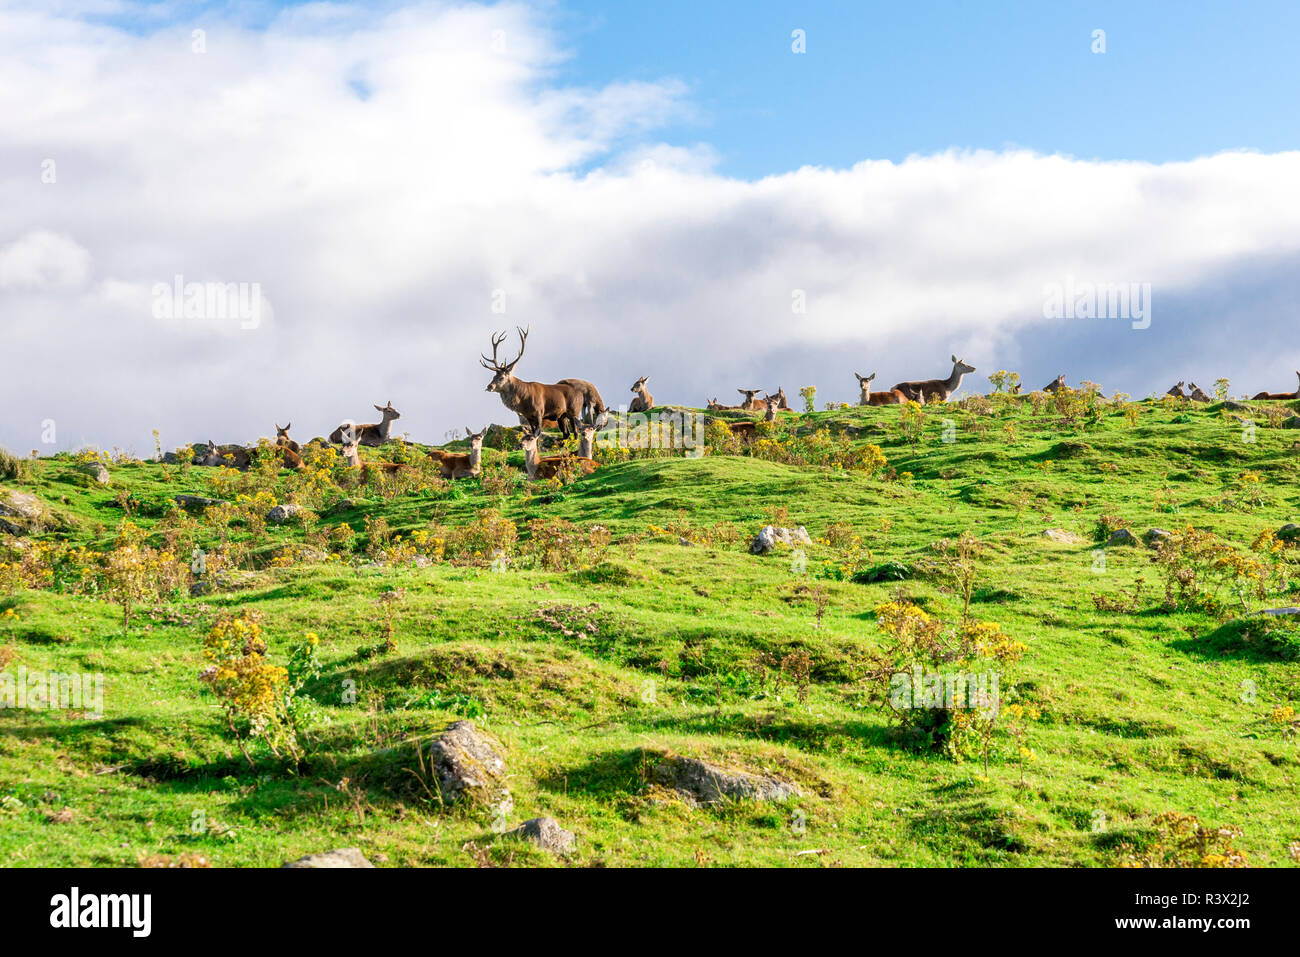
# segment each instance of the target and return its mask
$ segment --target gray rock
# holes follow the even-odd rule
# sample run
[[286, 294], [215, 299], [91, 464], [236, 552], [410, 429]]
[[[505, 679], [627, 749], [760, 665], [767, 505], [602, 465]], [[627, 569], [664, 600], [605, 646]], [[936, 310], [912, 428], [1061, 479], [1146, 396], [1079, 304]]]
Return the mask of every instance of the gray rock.
[[790, 536], [793, 541], [800, 544], [812, 544], [812, 539], [804, 526], [800, 526], [792, 532], [790, 532]]
[[1300, 537], [1300, 525], [1293, 523], [1289, 523], [1279, 529], [1275, 534], [1278, 539], [1284, 541], [1293, 541]]
[[454, 723], [428, 746], [429, 761], [443, 800], [450, 804], [466, 799], [476, 802], [489, 803], [503, 800], [509, 794], [505, 788], [506, 766], [504, 757], [495, 745], [468, 720], [461, 720]]
[[110, 474], [106, 466], [101, 462], [92, 462], [80, 467], [80, 471], [91, 476], [96, 483], [107, 485], [110, 481]]
[[285, 863], [282, 868], [374, 868], [374, 865], [365, 858], [360, 851], [354, 848], [343, 848], [315, 854], [308, 855], [294, 861]]
[[298, 505], [288, 504], [278, 504], [268, 511], [266, 517], [267, 521], [277, 524], [282, 524], [292, 519], [296, 514], [300, 512], [302, 507]]
[[1152, 527], [1145, 531], [1142, 537], [1145, 544], [1149, 547], [1155, 548], [1162, 542], [1171, 536], [1171, 532], [1165, 529]]
[[715, 803], [720, 801], [745, 799], [782, 802], [801, 793], [795, 785], [769, 776], [760, 776], [748, 772], [728, 770], [697, 759], [679, 756], [670, 756], [651, 769], [649, 777], [653, 782], [674, 789], [693, 805]]
[[1129, 529], [1124, 528], [1120, 528], [1111, 533], [1106, 543], [1106, 547], [1134, 546], [1138, 544], [1138, 540]]
[[216, 505], [227, 504], [223, 500], [219, 500], [196, 495], [187, 494], [175, 495], [173, 500], [178, 504], [185, 508], [205, 508]]
[[690, 547], [693, 543], [688, 539], [684, 537], [679, 537], [679, 545], [685, 547]]
[[553, 817], [540, 817], [526, 821], [517, 828], [507, 832], [507, 836], [530, 841], [544, 850], [557, 855], [566, 855], [573, 851], [577, 840], [573, 833], [564, 829]]
[[1057, 528], [1053, 528], [1045, 530], [1041, 533], [1042, 537], [1063, 544], [1079, 544], [1082, 540], [1080, 536], [1066, 530]]
[[1230, 411], [1239, 412], [1253, 412], [1254, 410], [1249, 405], [1233, 400], [1227, 400], [1223, 402], [1223, 408]]
[[791, 546], [797, 543], [802, 544], [811, 544], [811, 538], [803, 526], [795, 530], [767, 525], [762, 528], [751, 543], [750, 550], [751, 554], [766, 554], [771, 551], [779, 544]]
[[0, 531], [13, 535], [22, 535], [32, 532], [39, 532], [43, 527], [47, 512], [46, 508], [40, 499], [33, 494], [11, 490], [0, 492]]

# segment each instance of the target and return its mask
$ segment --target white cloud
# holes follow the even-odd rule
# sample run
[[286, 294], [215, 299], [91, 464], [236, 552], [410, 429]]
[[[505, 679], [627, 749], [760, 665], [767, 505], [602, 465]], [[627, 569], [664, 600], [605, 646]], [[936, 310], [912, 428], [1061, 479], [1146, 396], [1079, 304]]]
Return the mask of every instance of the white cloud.
[[[904, 377], [940, 374], [952, 350], [986, 370], [1019, 367], [1029, 380], [1066, 373], [1141, 395], [1176, 378], [1231, 376], [1247, 388], [1283, 388], [1297, 357], [1286, 291], [1300, 244], [1300, 154], [1228, 153], [1179, 164], [1103, 163], [1021, 152], [948, 152], [895, 163], [867, 160], [847, 170], [805, 168], [751, 182], [720, 176], [713, 146], [656, 143], [655, 128], [692, 113], [689, 89], [674, 77], [584, 90], [555, 85], [554, 70], [568, 54], [539, 13], [522, 6], [410, 6], [379, 15], [360, 7], [320, 4], [284, 11], [262, 32], [200, 16], [208, 52], [191, 53], [190, 23], [172, 23], [142, 35], [34, 10], [0, 9], [0, 303], [6, 344], [26, 358], [5, 368], [13, 393], [0, 442], [29, 449], [45, 417], [57, 418], [62, 440], [151, 447], [149, 430], [161, 427], [167, 445], [208, 437], [247, 441], [287, 418], [312, 435], [392, 398], [413, 437], [432, 441], [463, 420], [510, 421], [475, 361], [493, 328], [531, 324], [531, 349], [517, 371], [534, 378], [589, 377], [617, 404], [638, 374], [652, 373], [661, 400], [698, 403], [740, 385], [818, 385], [822, 398], [854, 396], [853, 371], [878, 371], [882, 387]], [[153, 320], [149, 289], [179, 273], [194, 282], [259, 283], [276, 319], [242, 331], [236, 323]], [[1152, 329], [1043, 319], [1044, 284], [1076, 281], [1152, 283], [1155, 302]], [[56, 160], [57, 182], [41, 182], [42, 160]], [[1225, 335], [1226, 321], [1250, 323], [1250, 335]], [[794, 290], [807, 294], [807, 314], [790, 311]], [[506, 315], [491, 311], [497, 289], [505, 293]]]

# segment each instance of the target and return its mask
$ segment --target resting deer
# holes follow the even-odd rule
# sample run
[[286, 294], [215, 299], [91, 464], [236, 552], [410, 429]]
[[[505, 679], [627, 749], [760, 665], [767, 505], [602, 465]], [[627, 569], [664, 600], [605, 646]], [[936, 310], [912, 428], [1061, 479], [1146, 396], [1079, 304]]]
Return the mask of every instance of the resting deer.
[[863, 377], [855, 372], [860, 388], [859, 406], [880, 406], [894, 404], [902, 404], [908, 401], [907, 396], [899, 390], [872, 392], [869, 388], [869, 384], [876, 376], [875, 371], [869, 377]]
[[219, 446], [209, 439], [207, 451], [199, 462], [200, 466], [214, 466], [227, 465], [242, 470], [247, 469], [251, 463], [251, 456], [246, 448], [236, 445]]
[[278, 445], [273, 447], [275, 453], [279, 456], [282, 467], [297, 471], [305, 468], [305, 464], [298, 452], [286, 445]]
[[390, 401], [384, 408], [375, 404], [374, 408], [381, 413], [382, 422], [372, 424], [358, 424], [346, 419], [329, 435], [330, 443], [338, 444], [342, 442], [343, 430], [348, 427], [353, 428], [357, 442], [361, 445], [376, 447], [388, 442], [391, 422], [400, 417], [400, 413], [395, 410]]
[[[740, 421], [727, 423], [733, 435], [745, 441], [751, 441], [755, 436], [758, 423], [754, 421]], [[769, 396], [764, 401], [765, 415], [763, 421], [771, 423], [776, 421], [779, 400], [774, 396]]]
[[456, 479], [474, 477], [480, 475], [483, 441], [488, 428], [485, 426], [481, 431], [475, 432], [466, 426], [467, 436], [470, 442], [470, 451], [466, 453], [450, 453], [437, 449], [429, 449], [430, 456], [439, 461], [443, 478]]
[[1054, 393], [1066, 387], [1066, 381], [1065, 374], [1060, 374], [1050, 383], [1041, 390], [1047, 393]]
[[637, 396], [629, 403], [628, 412], [646, 412], [654, 407], [654, 397], [646, 388], [647, 376], [641, 376], [630, 389]]
[[1277, 393], [1261, 392], [1252, 397], [1253, 399], [1276, 400], [1288, 400], [1300, 398], [1300, 370], [1296, 370], [1298, 381], [1298, 387], [1296, 392], [1288, 393]]
[[764, 411], [766, 407], [766, 399], [760, 399], [756, 398], [758, 392], [763, 391], [758, 389], [753, 390], [741, 389], [736, 390], [745, 396], [745, 400], [740, 404], [739, 409], [749, 411]]
[[341, 432], [337, 441], [341, 446], [340, 451], [346, 465], [353, 468], [361, 468], [362, 464], [358, 451], [359, 439], [353, 426], [349, 425], [340, 426]]
[[778, 408], [781, 410], [789, 410], [786, 394], [784, 392], [783, 387], [778, 387], [778, 390], [775, 396], [778, 400]]
[[922, 394], [931, 396], [931, 401], [945, 402], [959, 388], [964, 375], [976, 371], [975, 367], [952, 355], [953, 371], [947, 379], [918, 380], [901, 382], [893, 386], [893, 390], [900, 391], [909, 399], [917, 401]]
[[1183, 380], [1179, 380], [1176, 384], [1166, 391], [1166, 395], [1184, 399], [1188, 398], [1183, 389], [1185, 383]]
[[276, 445], [282, 447], [289, 448], [295, 453], [300, 453], [301, 449], [300, 444], [291, 439], [289, 435], [289, 431], [292, 426], [291, 422], [287, 425], [282, 427], [276, 424]]
[[582, 392], [573, 386], [520, 380], [513, 375], [513, 369], [524, 353], [529, 330], [516, 328], [521, 342], [519, 353], [513, 360], [503, 363], [498, 360], [497, 350], [508, 334], [504, 331], [491, 337], [493, 355], [491, 359], [483, 354], [479, 363], [495, 373], [485, 390], [498, 393], [506, 407], [520, 416], [522, 423], [532, 431], [540, 432], [548, 420], [554, 420], [565, 436], [577, 434], [576, 423], [582, 411], [584, 398]]
[[557, 384], [577, 389], [583, 395], [583, 403], [580, 417], [580, 421], [591, 422], [598, 426], [603, 425], [606, 413], [606, 408], [598, 391], [593, 384], [584, 380], [573, 378], [560, 379]]
[[1189, 382], [1190, 398], [1193, 402], [1202, 403], [1208, 403], [1213, 401], [1212, 397], [1207, 394], [1194, 382]]
[[575, 467], [584, 474], [589, 474], [600, 466], [592, 459], [565, 454], [540, 457], [538, 451], [541, 434], [540, 429], [525, 433], [521, 437], [521, 446], [525, 454], [525, 466], [529, 480], [547, 479], [555, 476], [567, 460], [573, 462]]
[[707, 410], [712, 411], [731, 411], [740, 410], [741, 406], [730, 406], [721, 404], [718, 398], [714, 397], [707, 403]]
[[598, 427], [595, 423], [585, 424], [581, 427], [581, 436], [577, 453], [579, 458], [593, 459], [595, 435]]

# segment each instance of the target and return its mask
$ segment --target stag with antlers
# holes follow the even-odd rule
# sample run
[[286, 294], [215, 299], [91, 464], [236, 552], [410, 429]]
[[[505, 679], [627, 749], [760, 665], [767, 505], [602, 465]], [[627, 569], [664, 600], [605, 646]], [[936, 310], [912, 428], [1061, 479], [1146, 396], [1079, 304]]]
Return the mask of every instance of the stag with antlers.
[[493, 355], [490, 360], [485, 354], [481, 356], [481, 366], [495, 373], [485, 390], [498, 393], [506, 407], [518, 414], [530, 431], [540, 432], [547, 420], [555, 420], [564, 436], [578, 436], [577, 423], [582, 413], [585, 397], [581, 389], [561, 384], [549, 384], [520, 380], [513, 375], [513, 369], [524, 353], [529, 330], [516, 328], [521, 342], [519, 353], [513, 360], [504, 363], [498, 360], [498, 349], [508, 335], [504, 331], [491, 337]]

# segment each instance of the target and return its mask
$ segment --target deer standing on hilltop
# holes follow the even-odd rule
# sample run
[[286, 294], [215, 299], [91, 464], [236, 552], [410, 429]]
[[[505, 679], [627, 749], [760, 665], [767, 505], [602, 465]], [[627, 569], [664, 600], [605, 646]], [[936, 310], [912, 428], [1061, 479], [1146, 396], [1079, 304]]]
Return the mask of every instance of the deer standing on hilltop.
[[871, 392], [869, 387], [870, 383], [876, 376], [875, 371], [869, 376], [863, 377], [855, 372], [860, 388], [859, 406], [880, 406], [894, 404], [904, 404], [909, 398], [900, 390]]
[[381, 413], [382, 419], [381, 423], [359, 424], [347, 419], [329, 435], [329, 442], [336, 444], [343, 443], [343, 429], [350, 427], [354, 430], [356, 441], [361, 445], [376, 447], [383, 445], [389, 438], [390, 427], [393, 420], [400, 418], [400, 414], [389, 401], [384, 408], [375, 404], [374, 408]]
[[1261, 392], [1252, 397], [1257, 400], [1263, 399], [1266, 400], [1290, 400], [1300, 397], [1300, 370], [1296, 370], [1296, 374], [1298, 378], [1298, 387], [1296, 392], [1288, 393], [1277, 393]]
[[892, 391], [900, 391], [910, 400], [917, 401], [920, 396], [927, 395], [934, 401], [945, 402], [959, 388], [964, 375], [976, 371], [975, 367], [957, 358], [954, 353], [951, 357], [953, 364], [953, 371], [947, 379], [916, 380], [901, 382], [893, 386]]
[[1054, 393], [1062, 389], [1067, 387], [1066, 382], [1065, 374], [1059, 374], [1054, 380], [1043, 388], [1042, 391], [1048, 393]]
[[555, 476], [567, 460], [573, 462], [575, 467], [584, 474], [589, 474], [600, 466], [591, 458], [574, 456], [567, 453], [543, 457], [539, 456], [539, 445], [542, 435], [540, 429], [525, 433], [521, 437], [521, 446], [525, 454], [525, 466], [529, 480], [546, 479]]
[[629, 403], [628, 412], [646, 412], [654, 407], [654, 397], [646, 388], [647, 376], [641, 376], [630, 389], [637, 396]]
[[590, 382], [575, 378], [558, 379], [558, 385], [567, 386], [578, 390], [583, 395], [583, 403], [580, 415], [580, 421], [590, 422], [599, 426], [603, 425], [606, 414], [606, 408], [597, 388]]
[[517, 328], [520, 341], [520, 352], [509, 363], [498, 360], [498, 349], [508, 335], [504, 331], [491, 337], [493, 352], [492, 359], [481, 354], [480, 365], [495, 373], [485, 390], [498, 393], [506, 407], [517, 414], [528, 430], [540, 432], [548, 420], [556, 421], [564, 436], [577, 434], [577, 422], [582, 412], [585, 397], [579, 389], [569, 385], [550, 384], [521, 380], [513, 376], [513, 369], [524, 353], [529, 330]]
[[475, 432], [466, 426], [467, 436], [470, 442], [470, 451], [466, 453], [450, 453], [437, 449], [429, 449], [429, 455], [438, 461], [444, 478], [455, 479], [474, 477], [480, 475], [483, 441], [488, 428], [486, 425], [481, 431]]

